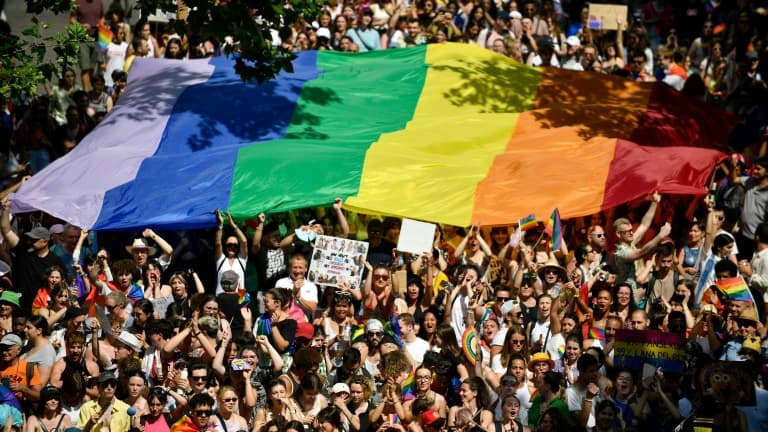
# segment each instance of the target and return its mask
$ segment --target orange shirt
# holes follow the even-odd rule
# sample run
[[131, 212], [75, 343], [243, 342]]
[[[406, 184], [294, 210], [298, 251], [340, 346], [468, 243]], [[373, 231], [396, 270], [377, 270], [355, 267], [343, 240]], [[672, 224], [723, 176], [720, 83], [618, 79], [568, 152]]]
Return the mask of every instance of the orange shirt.
[[50, 296], [50, 290], [46, 287], [39, 288], [35, 297], [33, 301], [32, 310], [33, 315], [39, 315], [39, 309], [48, 308], [51, 297]]
[[[27, 361], [23, 359], [19, 358], [16, 364], [13, 364], [0, 371], [0, 377], [3, 379], [8, 378], [11, 383], [19, 383], [28, 387], [42, 384], [37, 367], [33, 367], [33, 376], [28, 382], [27, 377]], [[15, 394], [21, 401], [24, 395], [20, 392], [15, 392]]]

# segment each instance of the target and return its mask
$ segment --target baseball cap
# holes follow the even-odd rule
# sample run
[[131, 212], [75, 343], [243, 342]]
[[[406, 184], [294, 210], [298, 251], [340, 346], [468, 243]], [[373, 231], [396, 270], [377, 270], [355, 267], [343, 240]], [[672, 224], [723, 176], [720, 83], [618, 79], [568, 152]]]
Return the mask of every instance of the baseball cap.
[[20, 337], [14, 334], [10, 333], [2, 337], [0, 341], [0, 345], [10, 346], [14, 346], [22, 347], [23, 343]]
[[349, 386], [345, 383], [337, 383], [332, 387], [331, 392], [331, 394], [336, 394], [345, 392], [349, 394], [350, 390]]
[[50, 240], [50, 232], [47, 228], [43, 227], [37, 227], [25, 233], [26, 236], [32, 239], [39, 240]]
[[566, 38], [566, 44], [572, 46], [577, 47], [581, 46], [580, 40], [577, 36], [573, 35]]
[[59, 234], [63, 233], [64, 229], [63, 225], [61, 224], [55, 224], [51, 226], [49, 230], [51, 234]]
[[318, 38], [324, 37], [328, 39], [329, 41], [331, 38], [331, 34], [329, 29], [327, 28], [322, 27], [318, 29], [317, 28], [316, 34]]
[[373, 318], [375, 319], [370, 319], [367, 321], [365, 326], [366, 332], [377, 331], [384, 331], [384, 327], [380, 320]]
[[227, 270], [222, 273], [221, 280], [220, 280], [223, 291], [234, 291], [239, 281], [239, 275], [232, 270]]
[[109, 371], [105, 371], [105, 372], [100, 373], [97, 379], [97, 383], [99, 383], [99, 384], [111, 381], [117, 381], [117, 377], [113, 372]]

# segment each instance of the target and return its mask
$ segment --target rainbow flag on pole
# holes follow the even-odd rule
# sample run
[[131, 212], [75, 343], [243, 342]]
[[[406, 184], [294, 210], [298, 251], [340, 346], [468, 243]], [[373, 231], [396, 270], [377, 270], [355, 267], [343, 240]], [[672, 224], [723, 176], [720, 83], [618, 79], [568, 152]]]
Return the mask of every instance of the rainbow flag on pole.
[[526, 231], [531, 229], [536, 228], [537, 224], [535, 214], [531, 214], [524, 218], [519, 220], [518, 224], [521, 231]]
[[545, 214], [557, 206], [562, 218], [579, 217], [617, 206], [655, 190], [667, 194], [703, 195], [715, 163], [725, 157], [729, 135], [737, 117], [680, 93], [663, 83], [637, 83], [619, 77], [548, 68], [533, 68], [478, 46], [448, 43], [362, 53], [302, 51], [292, 63], [294, 70], [262, 84], [246, 83], [235, 73], [232, 59], [221, 57], [194, 60], [136, 59], [130, 71], [128, 88], [108, 116], [76, 148], [35, 175], [12, 196], [12, 212], [43, 211], [81, 227], [98, 230], [187, 229], [215, 226], [215, 209], [227, 210], [236, 218], [330, 204], [339, 196], [350, 211], [393, 215], [463, 227], [480, 220], [485, 226], [506, 226], [527, 213]]
[[416, 396], [415, 369], [411, 368], [407, 377], [402, 385], [402, 397], [403, 401], [414, 400]]
[[752, 295], [744, 279], [740, 276], [729, 278], [719, 279], [715, 282], [718, 289], [722, 292], [729, 298], [735, 300], [747, 301], [754, 302]]
[[98, 23], [98, 44], [101, 49], [102, 50], [106, 51], [109, 45], [112, 41], [114, 37], [113, 33], [108, 27], [101, 23]]
[[544, 232], [550, 236], [550, 247], [552, 251], [559, 249], [562, 243], [563, 238], [562, 235], [562, 228], [559, 211], [556, 207], [545, 224]]

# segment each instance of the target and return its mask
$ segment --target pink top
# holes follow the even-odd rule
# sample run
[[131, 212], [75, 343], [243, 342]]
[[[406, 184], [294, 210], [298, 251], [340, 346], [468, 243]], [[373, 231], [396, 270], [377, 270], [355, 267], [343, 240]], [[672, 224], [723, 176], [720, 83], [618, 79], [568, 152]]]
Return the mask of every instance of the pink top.
[[154, 422], [150, 422], [149, 418], [145, 417], [145, 425], [144, 432], [169, 432], [171, 426], [167, 423], [164, 415], [160, 415]]

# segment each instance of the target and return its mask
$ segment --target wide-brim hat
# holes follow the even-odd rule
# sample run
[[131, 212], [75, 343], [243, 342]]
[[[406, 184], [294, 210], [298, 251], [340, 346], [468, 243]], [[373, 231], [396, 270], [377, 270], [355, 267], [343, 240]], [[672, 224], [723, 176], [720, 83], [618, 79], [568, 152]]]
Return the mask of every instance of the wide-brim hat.
[[[746, 320], [751, 321], [756, 323], [760, 321], [758, 317], [757, 312], [753, 307], [748, 307], [748, 308], [742, 311], [738, 317], [739, 320]], [[2, 297], [0, 297], [0, 301], [2, 301]]]
[[557, 271], [561, 281], [566, 282], [568, 281], [567, 272], [565, 268], [561, 266], [556, 258], [553, 253], [550, 253], [549, 258], [538, 270], [539, 277], [543, 280], [544, 278], [544, 272], [549, 269], [553, 269]]
[[0, 302], [5, 302], [15, 306], [16, 308], [20, 308], [20, 300], [21, 294], [13, 291], [5, 290], [0, 294]]
[[156, 248], [148, 245], [145, 240], [141, 238], [136, 238], [130, 246], [126, 246], [126, 250], [132, 255], [136, 249], [144, 249], [148, 251], [148, 255], [154, 255], [156, 252]]
[[554, 368], [555, 364], [553, 360], [550, 357], [548, 353], [544, 352], [538, 352], [533, 354], [532, 358], [528, 364], [528, 370], [533, 371], [534, 366], [538, 363], [544, 362], [549, 364], [550, 370]]

